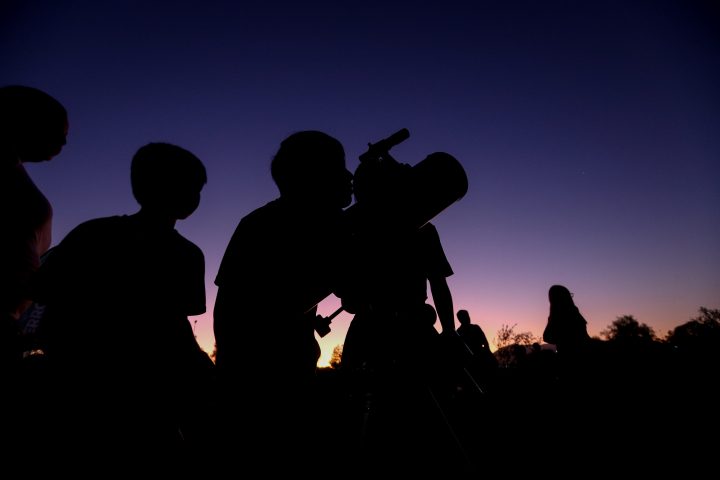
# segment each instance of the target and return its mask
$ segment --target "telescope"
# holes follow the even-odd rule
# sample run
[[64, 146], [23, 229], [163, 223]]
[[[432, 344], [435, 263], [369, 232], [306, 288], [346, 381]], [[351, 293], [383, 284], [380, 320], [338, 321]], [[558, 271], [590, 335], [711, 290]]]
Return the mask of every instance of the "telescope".
[[[398, 162], [389, 153], [393, 147], [408, 139], [410, 134], [408, 129], [404, 128], [383, 139], [368, 145], [368, 150], [359, 156], [360, 164], [356, 172], [356, 187], [362, 169], [365, 179], [370, 180], [383, 191], [375, 201], [358, 201], [359, 192], [356, 188], [356, 202], [345, 210], [343, 214], [346, 230], [340, 235], [380, 238], [384, 239], [396, 233], [417, 231], [450, 206], [464, 197], [468, 189], [468, 178], [462, 165], [455, 157], [445, 152], [433, 152], [413, 166]], [[328, 317], [320, 317], [316, 319], [316, 330], [322, 337], [330, 331], [329, 324], [343, 309], [341, 307]], [[332, 293], [328, 292], [324, 297], [316, 302], [314, 306]]]
[[391, 148], [409, 138], [410, 134], [408, 129], [404, 128], [387, 137], [377, 142], [368, 144], [368, 150], [359, 156], [360, 163], [367, 161], [378, 160], [384, 158], [392, 159], [389, 156], [389, 151]]
[[[468, 189], [468, 179], [463, 167], [455, 157], [445, 152], [433, 152], [413, 166], [397, 162], [389, 153], [390, 149], [409, 138], [410, 134], [408, 129], [404, 128], [377, 142], [368, 144], [368, 150], [359, 156], [360, 164], [356, 171], [356, 203], [344, 211], [352, 228], [356, 230], [371, 227], [379, 217], [384, 217], [388, 222], [401, 228], [417, 230], [465, 195]], [[372, 182], [372, 186], [382, 197], [378, 202], [370, 206], [359, 200], [361, 175], [363, 181]]]

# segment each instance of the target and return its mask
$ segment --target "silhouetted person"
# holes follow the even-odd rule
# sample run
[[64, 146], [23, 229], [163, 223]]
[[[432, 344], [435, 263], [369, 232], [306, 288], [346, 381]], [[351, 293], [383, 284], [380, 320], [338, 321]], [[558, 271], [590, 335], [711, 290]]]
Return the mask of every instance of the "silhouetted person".
[[393, 471], [420, 471], [442, 462], [456, 467], [461, 457], [448, 462], [447, 451], [457, 447], [439, 397], [446, 394], [447, 377], [439, 373], [446, 364], [440, 345], [428, 341], [428, 286], [439, 319], [442, 340], [460, 342], [455, 330], [453, 300], [446, 278], [454, 273], [442, 247], [438, 232], [432, 223], [426, 223], [420, 228], [409, 228], [398, 219], [394, 207], [408, 201], [411, 166], [393, 161], [367, 161], [360, 162], [354, 176], [355, 207], [369, 221], [357, 230], [349, 253], [351, 257], [348, 282], [340, 292], [344, 308], [354, 314], [345, 339], [341, 364], [343, 370], [349, 377], [364, 417], [355, 460], [370, 472]]
[[491, 351], [488, 340], [480, 325], [472, 323], [468, 310], [460, 309], [456, 315], [460, 324], [457, 331], [463, 341], [470, 351], [470, 365], [476, 375], [476, 380], [487, 384], [493, 382], [494, 371], [498, 366], [498, 362], [496, 356]]
[[[574, 302], [573, 295], [568, 288], [562, 285], [552, 285], [548, 291], [549, 309], [548, 321], [543, 333], [543, 340], [556, 346], [556, 361], [545, 365], [554, 367], [556, 381], [551, 383], [551, 387], [542, 390], [543, 396], [536, 402], [543, 410], [539, 415], [550, 436], [547, 443], [541, 446], [549, 456], [554, 456], [558, 450], [564, 450], [585, 461], [586, 450], [610, 435], [616, 435], [618, 428], [624, 428], [625, 418], [620, 419], [618, 413], [629, 410], [618, 401], [615, 374], [608, 356], [604, 354], [603, 342], [591, 338], [587, 331], [587, 322]], [[591, 426], [582, 415], [578, 416], [578, 407], [587, 412], [601, 410], [605, 411], [604, 421]], [[616, 444], [629, 438], [616, 437]]]
[[549, 309], [549, 314], [546, 326], [543, 332], [543, 341], [556, 345], [558, 375], [563, 388], [577, 392], [581, 389], [585, 390], [594, 379], [596, 360], [593, 350], [592, 340], [587, 331], [587, 322], [573, 301], [573, 295], [568, 288], [562, 285], [552, 285], [548, 291]]
[[68, 130], [68, 120], [65, 108], [55, 98], [40, 90], [26, 86], [13, 85], [0, 87], [0, 223], [2, 227], [0, 238], [0, 374], [6, 379], [5, 375], [16, 371], [24, 348], [20, 336], [19, 318], [31, 303], [30, 286], [31, 277], [40, 265], [40, 258], [51, 246], [52, 206], [27, 173], [23, 164], [48, 161], [58, 155], [65, 144]]
[[[417, 333], [423, 324], [429, 285], [442, 334], [448, 336], [456, 336], [452, 296], [446, 279], [454, 273], [443, 251], [438, 232], [432, 223], [427, 223], [419, 230], [400, 227], [388, 206], [399, 203], [404, 195], [403, 186], [409, 177], [411, 168], [407, 163], [366, 161], [359, 165], [354, 175], [354, 191], [358, 207], [362, 206], [372, 223], [359, 228], [354, 238], [353, 248], [349, 253], [353, 258], [352, 268], [348, 269], [348, 281], [342, 293], [343, 306], [355, 315], [348, 331], [343, 350], [343, 365], [347, 368], [361, 368], [367, 362], [381, 364], [393, 361], [397, 355], [398, 341], [408, 333]], [[401, 319], [382, 318], [385, 314]], [[400, 346], [411, 343], [403, 341]]]
[[57, 438], [65, 448], [80, 447], [115, 455], [125, 463], [137, 459], [129, 452], [165, 454], [182, 443], [198, 442], [204, 431], [200, 416], [207, 413], [214, 364], [196, 342], [188, 317], [205, 312], [204, 256], [202, 251], [175, 229], [176, 222], [190, 216], [199, 205], [201, 191], [207, 180], [205, 166], [194, 154], [178, 146], [166, 143], [150, 143], [140, 148], [132, 158], [130, 176], [133, 194], [140, 207], [138, 213], [93, 219], [77, 225], [52, 251], [39, 270], [38, 299], [48, 307], [40, 329], [48, 361], [54, 370], [59, 394], [50, 398], [59, 417]]
[[52, 209], [51, 204], [26, 171], [25, 164], [49, 161], [59, 154], [66, 143], [68, 128], [67, 112], [62, 104], [45, 92], [28, 86], [12, 85], [0, 87], [0, 246], [0, 377], [3, 393], [0, 397], [0, 436], [9, 459], [13, 455], [9, 449], [26, 444], [34, 435], [37, 407], [43, 404], [34, 395], [42, 378], [35, 373], [35, 357], [23, 359], [24, 351], [30, 351], [29, 337], [23, 334], [22, 316], [31, 305], [31, 281], [40, 264], [40, 258], [51, 246]]
[[217, 348], [216, 361], [221, 388], [221, 426], [226, 432], [223, 437], [233, 452], [231, 460], [240, 468], [299, 469], [317, 461], [312, 451], [319, 448], [314, 439], [313, 396], [320, 350], [314, 331], [317, 304], [332, 292], [336, 269], [340, 267], [337, 233], [344, 209], [352, 200], [352, 174], [346, 169], [344, 148], [337, 139], [318, 131], [299, 131], [283, 140], [271, 163], [271, 173], [281, 195], [250, 213], [240, 220], [225, 252], [215, 282], [218, 288], [214, 312], [214, 330]]
[[[650, 341], [618, 341], [614, 339], [603, 341], [589, 336], [585, 319], [574, 302], [573, 295], [564, 285], [552, 285], [549, 290], [550, 314], [542, 339], [557, 346], [557, 386], [555, 393], [546, 395], [545, 412], [539, 416], [548, 432], [552, 432], [552, 443], [548, 442], [548, 456], [556, 456], [558, 451], [564, 450], [579, 460], [586, 458], [587, 453], [605, 447], [608, 438], [612, 438], [613, 446], [618, 451], [635, 451], [637, 455], [621, 458], [619, 468], [646, 468], [646, 452], [661, 458], [686, 458], [687, 439], [695, 436], [692, 425], [702, 424], [702, 428], [711, 429], [717, 425], [717, 415], [711, 410], [700, 409], [702, 420], [695, 418], [697, 403], [674, 380], [679, 372], [674, 370], [663, 344]], [[586, 418], [594, 411], [603, 411], [602, 422], [588, 422]], [[685, 409], [688, 401], [694, 405], [673, 419], [673, 409]], [[577, 414], [579, 405], [587, 413], [585, 417]], [[693, 444], [693, 456], [698, 452]]]
[[552, 285], [549, 290], [548, 295], [550, 310], [548, 321], [543, 333], [543, 341], [556, 345], [558, 352], [575, 352], [585, 349], [590, 340], [587, 330], [587, 322], [573, 301], [573, 295], [564, 285]]
[[456, 315], [460, 325], [457, 329], [459, 335], [470, 349], [474, 355], [481, 355], [481, 352], [487, 352], [492, 353], [486, 336], [480, 325], [472, 323], [468, 311], [463, 309], [458, 311]]

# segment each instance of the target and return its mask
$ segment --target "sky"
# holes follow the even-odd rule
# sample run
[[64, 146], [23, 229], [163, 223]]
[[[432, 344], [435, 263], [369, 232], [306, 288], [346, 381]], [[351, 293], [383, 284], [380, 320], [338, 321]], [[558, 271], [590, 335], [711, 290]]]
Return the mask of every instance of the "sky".
[[[202, 249], [206, 258], [207, 313], [190, 319], [201, 347], [213, 350], [212, 313], [216, 291], [214, 281], [224, 250], [240, 218], [279, 195], [269, 173], [269, 164], [282, 139], [299, 130], [318, 129], [338, 138], [344, 145], [351, 172], [368, 145], [406, 127], [411, 137], [391, 150], [397, 161], [414, 165], [434, 151], [449, 152], [462, 163], [470, 180], [467, 195], [433, 219], [455, 273], [448, 280], [456, 309], [466, 309], [492, 342], [503, 324], [540, 337], [548, 316], [547, 291], [552, 284], [566, 284], [587, 321], [590, 335], [597, 335], [618, 317], [630, 314], [660, 335], [698, 315], [699, 307], [720, 308], [720, 7], [710, 1], [468, 1], [380, 2], [212, 1], [63, 1], [5, 0], [0, 7], [0, 85], [25, 84], [45, 90], [66, 105], [70, 119], [68, 145], [49, 163], [28, 165], [28, 171], [54, 207], [53, 244], [57, 244], [75, 225], [92, 218], [137, 212], [130, 188], [129, 167], [132, 154], [145, 143], [164, 140], [189, 149], [204, 161], [209, 177], [199, 209], [176, 229]], [[351, 316], [344, 311], [333, 320], [331, 333], [320, 340], [325, 365], [335, 345], [342, 344]], [[326, 316], [340, 305], [333, 295], [318, 306]]]

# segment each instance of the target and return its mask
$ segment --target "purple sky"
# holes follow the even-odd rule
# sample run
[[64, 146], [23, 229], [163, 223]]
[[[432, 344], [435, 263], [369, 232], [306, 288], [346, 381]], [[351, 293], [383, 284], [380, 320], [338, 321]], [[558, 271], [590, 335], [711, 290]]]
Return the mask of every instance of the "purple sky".
[[[632, 315], [661, 334], [697, 315], [699, 307], [720, 308], [720, 13], [703, 1], [475, 1], [351, 2], [83, 1], [6, 1], [0, 9], [0, 84], [28, 84], [45, 90], [67, 105], [71, 126], [67, 148], [49, 164], [29, 165], [30, 174], [54, 205], [54, 242], [85, 219], [137, 211], [129, 186], [129, 163], [135, 150], [149, 141], [171, 141], [194, 152], [207, 164], [209, 178], [199, 210], [177, 228], [206, 254], [208, 313], [212, 311], [216, 291], [213, 282], [222, 255], [239, 218], [278, 195], [269, 175], [269, 162], [283, 137], [300, 129], [322, 129], [344, 142], [351, 171], [368, 144], [406, 127], [412, 136], [392, 151], [399, 161], [414, 164], [435, 150], [451, 153], [464, 164], [471, 184], [467, 196], [434, 219], [456, 274], [449, 279], [457, 309], [465, 308], [492, 340], [503, 323], [540, 336], [548, 314], [547, 289], [556, 282], [569, 287], [595, 335], [621, 315]], [[333, 323], [333, 332], [322, 340], [324, 359], [343, 339], [350, 315], [343, 313]], [[192, 319], [202, 347], [212, 351], [212, 317], [210, 313]], [[339, 304], [331, 296], [320, 308], [328, 314]]]

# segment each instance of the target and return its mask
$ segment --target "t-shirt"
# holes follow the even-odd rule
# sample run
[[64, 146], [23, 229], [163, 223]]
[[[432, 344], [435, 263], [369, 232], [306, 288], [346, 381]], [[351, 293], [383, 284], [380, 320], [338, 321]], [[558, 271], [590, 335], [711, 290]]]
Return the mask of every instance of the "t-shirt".
[[69, 424], [60, 428], [72, 428], [79, 441], [100, 445], [111, 441], [119, 444], [154, 443], [163, 448], [162, 442], [173, 441], [192, 408], [191, 402], [200, 398], [198, 391], [209, 384], [212, 363], [197, 343], [188, 316], [205, 312], [204, 256], [199, 248], [172, 228], [161, 228], [138, 215], [95, 218], [76, 226], [47, 256], [37, 274], [37, 301], [46, 307], [38, 332], [39, 341], [58, 384], [62, 386], [62, 395], [53, 398], [56, 421]]
[[38, 301], [47, 305], [47, 315], [51, 323], [43, 328], [52, 348], [63, 355], [93, 357], [95, 364], [105, 362], [114, 365], [140, 365], [152, 351], [158, 359], [174, 355], [179, 344], [192, 345], [195, 341], [187, 316], [205, 313], [204, 256], [200, 249], [173, 229], [162, 229], [149, 224], [138, 217], [122, 215], [95, 219], [82, 223], [74, 229], [51, 251], [39, 272], [37, 290]]
[[217, 348], [217, 363], [219, 367], [235, 369], [272, 370], [280, 367], [291, 376], [314, 372], [319, 352], [313, 325], [317, 303], [332, 293], [335, 270], [339, 267], [337, 257], [338, 240], [333, 233], [336, 223], [340, 221], [340, 214], [314, 212], [280, 197], [260, 207], [241, 219], [226, 249], [215, 282], [219, 288], [215, 306], [214, 329]]
[[361, 237], [357, 239], [356, 255], [352, 261], [353, 267], [350, 271], [354, 277], [350, 280], [353, 286], [349, 290], [358, 304], [383, 309], [402, 309], [409, 305], [413, 309], [423, 305], [428, 298], [427, 289], [429, 277], [448, 277], [453, 274], [453, 270], [444, 252], [437, 230], [433, 224], [427, 223], [417, 231], [393, 234], [366, 239]]

